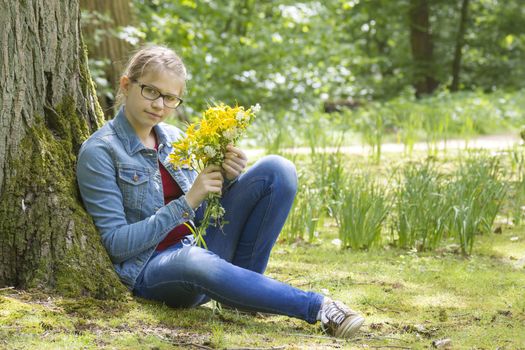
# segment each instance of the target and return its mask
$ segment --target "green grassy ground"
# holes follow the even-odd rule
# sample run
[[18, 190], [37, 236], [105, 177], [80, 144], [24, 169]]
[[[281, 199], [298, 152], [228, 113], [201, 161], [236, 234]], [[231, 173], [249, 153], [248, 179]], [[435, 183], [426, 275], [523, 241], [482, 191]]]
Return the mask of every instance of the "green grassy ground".
[[324, 336], [318, 326], [281, 316], [258, 315], [252, 316], [219, 309], [210, 304], [193, 310], [174, 310], [159, 304], [130, 298], [126, 303], [103, 302], [86, 299], [65, 299], [44, 295], [36, 291], [28, 292], [6, 289], [0, 291], [0, 349], [168, 349], [185, 348], [206, 349], [210, 348], [319, 349], [343, 348], [348, 349], [372, 348], [415, 349], [431, 348], [434, 341], [449, 339], [453, 349], [525, 349], [525, 231], [523, 227], [503, 227], [503, 233], [480, 237], [470, 258], [466, 258], [454, 252], [454, 247], [431, 253], [420, 253], [386, 249], [365, 252], [341, 251], [331, 242], [335, 237], [332, 227], [325, 227], [320, 239], [312, 244], [276, 245], [268, 270], [270, 276], [304, 289], [327, 292], [333, 298], [340, 299], [365, 315], [366, 322], [358, 336], [349, 342]]

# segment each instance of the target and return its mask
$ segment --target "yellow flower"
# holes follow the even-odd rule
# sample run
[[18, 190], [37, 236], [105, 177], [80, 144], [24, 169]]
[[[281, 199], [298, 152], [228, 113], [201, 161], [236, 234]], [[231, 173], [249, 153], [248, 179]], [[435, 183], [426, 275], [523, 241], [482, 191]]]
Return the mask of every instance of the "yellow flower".
[[[203, 114], [199, 122], [188, 125], [185, 136], [172, 144], [173, 150], [168, 159], [175, 167], [189, 167], [197, 169], [213, 164], [221, 165], [224, 159], [227, 144], [235, 143], [253, 120], [260, 108], [259, 104], [246, 110], [241, 106], [232, 107], [222, 104], [209, 107]], [[211, 218], [222, 228], [224, 212], [217, 195], [209, 195], [207, 199], [208, 204], [206, 208], [202, 222], [195, 234], [198, 244], [207, 247], [203, 237]]]
[[[254, 110], [260, 109], [259, 104], [247, 110], [240, 106], [231, 107], [221, 103], [221, 104], [209, 107], [203, 114], [199, 122], [188, 125], [185, 137], [173, 144], [173, 154], [169, 160], [176, 166], [189, 166], [196, 168], [200, 165], [205, 167], [210, 164], [221, 164], [222, 162], [227, 144], [234, 142], [242, 135], [255, 116]], [[210, 148], [216, 150], [216, 152], [210, 152]]]

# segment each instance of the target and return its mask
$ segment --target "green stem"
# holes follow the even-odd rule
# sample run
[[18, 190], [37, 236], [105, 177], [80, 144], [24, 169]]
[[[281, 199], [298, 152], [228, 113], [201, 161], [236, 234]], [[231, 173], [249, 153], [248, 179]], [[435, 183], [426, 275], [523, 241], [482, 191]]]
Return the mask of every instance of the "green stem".
[[201, 224], [197, 229], [197, 231], [194, 235], [197, 241], [198, 245], [207, 249], [207, 246], [204, 237], [206, 235], [206, 231], [209, 225], [211, 219], [213, 219], [215, 226], [219, 225], [222, 229], [222, 219], [224, 215], [224, 210], [220, 203], [220, 195], [216, 194], [209, 194], [207, 198], [207, 204]]

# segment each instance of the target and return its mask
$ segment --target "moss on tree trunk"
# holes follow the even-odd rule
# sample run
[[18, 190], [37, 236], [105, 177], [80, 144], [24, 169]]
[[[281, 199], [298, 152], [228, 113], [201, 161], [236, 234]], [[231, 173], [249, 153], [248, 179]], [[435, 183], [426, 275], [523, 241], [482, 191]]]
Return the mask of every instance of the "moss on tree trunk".
[[125, 290], [115, 273], [90, 217], [82, 207], [76, 183], [75, 171], [76, 157], [82, 141], [101, 124], [103, 117], [97, 102], [87, 66], [87, 60], [80, 35], [78, 2], [40, 1], [22, 3], [0, 0], [1, 7], [8, 9], [0, 17], [0, 24], [8, 26], [5, 36], [6, 46], [2, 47], [1, 57], [11, 57], [11, 60], [0, 62], [0, 80], [5, 83], [0, 89], [0, 108], [4, 122], [0, 124], [0, 183], [0, 286], [14, 286], [22, 288], [42, 288], [68, 295], [87, 295], [98, 298], [123, 296]]

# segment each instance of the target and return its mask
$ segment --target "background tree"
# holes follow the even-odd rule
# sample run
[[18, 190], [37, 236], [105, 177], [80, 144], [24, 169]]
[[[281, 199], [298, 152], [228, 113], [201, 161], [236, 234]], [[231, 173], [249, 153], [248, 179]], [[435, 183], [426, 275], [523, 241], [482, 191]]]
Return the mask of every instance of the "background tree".
[[430, 94], [435, 90], [438, 85], [438, 81], [433, 77], [434, 65], [434, 60], [433, 56], [434, 46], [430, 23], [430, 8], [428, 0], [411, 0], [409, 12], [410, 34], [410, 40], [414, 66], [413, 77], [413, 83], [417, 95]]
[[277, 118], [283, 114], [291, 114], [299, 118], [327, 102], [354, 101], [361, 105], [374, 101], [382, 101], [418, 93], [432, 93], [439, 86], [439, 90], [446, 90], [461, 71], [461, 80], [457, 90], [472, 90], [519, 89], [525, 86], [525, 47], [525, 14], [521, 1], [476, 0], [462, 7], [464, 1], [450, 0], [328, 0], [321, 2], [312, 0], [259, 2], [248, 0], [233, 0], [228, 2], [184, 0], [149, 1], [133, 0], [140, 24], [138, 31], [143, 33], [147, 41], [161, 42], [173, 46], [181, 53], [190, 71], [187, 112], [200, 111], [212, 100], [244, 104], [261, 103], [269, 118]]
[[507, 1], [503, 3], [495, 0], [470, 1], [468, 21], [470, 24], [467, 28], [465, 35], [465, 44], [462, 57], [461, 74], [463, 89], [469, 90], [480, 89], [487, 91], [493, 91], [499, 89], [517, 89], [525, 87], [525, 33], [525, 8], [522, 1]]
[[103, 117], [97, 102], [87, 65], [87, 61], [80, 34], [80, 17], [78, 1], [43, 0], [17, 1], [0, 0], [0, 24], [3, 29], [0, 35], [0, 109], [1, 113], [0, 134], [0, 286], [54, 289], [66, 294], [105, 297], [119, 295], [125, 289], [118, 280], [91, 220], [81, 205], [75, 179], [76, 155], [83, 140], [102, 123]]
[[89, 66], [91, 71], [97, 71], [96, 78], [96, 86], [100, 104], [108, 119], [113, 117], [114, 113], [115, 94], [121, 74], [132, 49], [132, 43], [137, 43], [137, 39], [130, 35], [129, 31], [133, 32], [134, 14], [129, 0], [80, 0], [82, 15], [82, 27], [83, 37], [88, 48]]
[[464, 42], [464, 38], [467, 24], [467, 18], [468, 12], [469, 0], [463, 0], [461, 7], [461, 13], [455, 49], [453, 62], [452, 67], [452, 82], [450, 88], [452, 92], [458, 91], [459, 87], [460, 79], [461, 61]]

